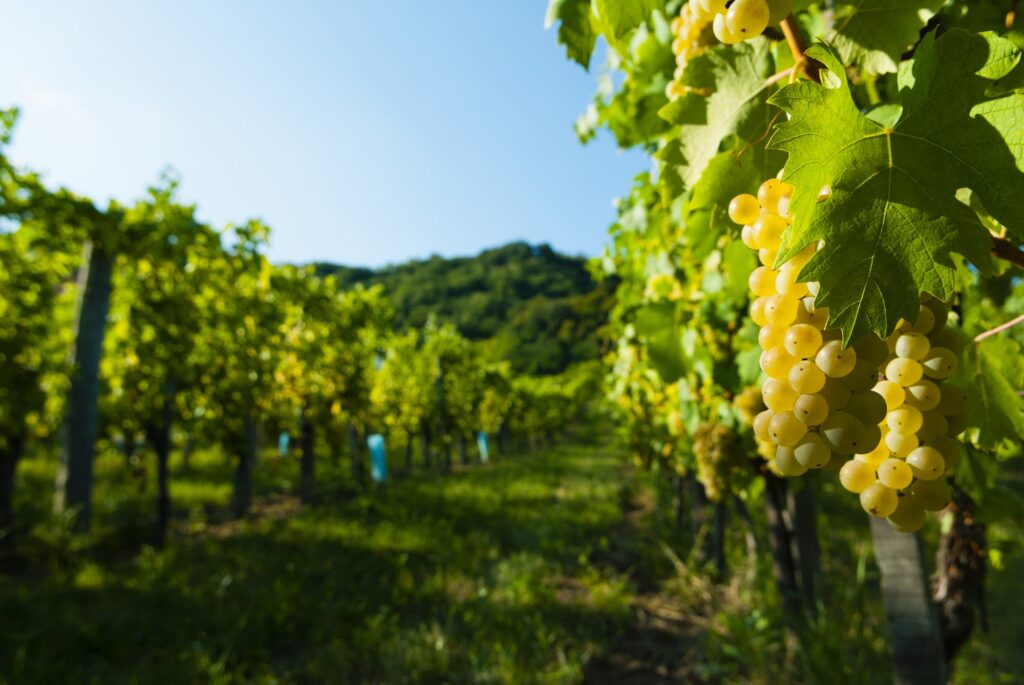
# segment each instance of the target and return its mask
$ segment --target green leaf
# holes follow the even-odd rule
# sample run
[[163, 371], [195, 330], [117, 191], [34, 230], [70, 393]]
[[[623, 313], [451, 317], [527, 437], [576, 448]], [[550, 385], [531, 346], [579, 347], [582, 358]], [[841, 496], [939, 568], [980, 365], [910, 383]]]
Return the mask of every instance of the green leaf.
[[550, 29], [557, 20], [560, 24], [557, 35], [558, 42], [566, 48], [568, 58], [588, 69], [596, 41], [596, 36], [591, 21], [591, 0], [550, 0], [545, 21], [545, 28]]
[[872, 73], [890, 73], [896, 71], [902, 54], [918, 40], [920, 30], [937, 11], [945, 4], [945, 0], [846, 0], [836, 5], [834, 27], [828, 38], [846, 64], [859, 64]]
[[765, 105], [764, 93], [771, 87], [765, 80], [772, 74], [774, 65], [768, 41], [762, 38], [730, 47], [725, 46], [712, 49], [688, 62], [682, 78], [684, 84], [695, 90], [669, 103], [660, 112], [662, 117], [681, 128], [678, 138], [663, 148], [657, 156], [665, 165], [666, 182], [669, 188], [693, 188], [728, 137], [736, 135], [745, 142], [760, 138], [770, 126], [770, 108]]
[[645, 340], [650, 364], [667, 384], [679, 379], [685, 371], [682, 353], [682, 342], [676, 314], [676, 305], [670, 301], [645, 305], [636, 312], [635, 328], [638, 335]]
[[964, 387], [968, 398], [968, 425], [978, 430], [974, 441], [982, 448], [989, 449], [996, 447], [1004, 440], [1019, 440], [1024, 438], [1024, 400], [1016, 394], [1024, 388], [1024, 359], [1020, 346], [1010, 337], [1004, 335], [989, 338], [977, 344], [969, 345], [964, 353], [957, 379]]
[[[801, 279], [821, 282], [819, 301], [831, 309], [829, 325], [841, 328], [846, 341], [873, 330], [884, 336], [894, 329], [900, 317], [916, 317], [921, 291], [947, 299], [953, 294], [956, 278], [953, 253], [961, 254], [983, 270], [988, 270], [991, 239], [974, 211], [956, 199], [958, 188], [974, 189], [988, 211], [1015, 236], [1024, 239], [1024, 135], [1024, 95], [1018, 93], [988, 99], [985, 88], [1016, 65], [1020, 52], [1004, 39], [954, 30], [936, 40], [932, 34], [924, 38], [913, 61], [904, 65], [899, 74], [902, 114], [893, 128], [886, 127], [861, 114], [853, 100], [842, 63], [834, 49], [816, 44], [808, 54], [826, 65], [821, 77], [827, 86], [811, 82], [793, 83], [770, 99], [791, 115], [789, 120], [778, 125], [769, 146], [789, 153], [785, 179], [797, 187], [790, 206], [795, 219], [786, 235], [780, 263], [811, 242], [825, 242], [801, 273]], [[819, 190], [831, 187], [829, 199], [818, 203]]]
[[738, 235], [739, 228], [728, 216], [728, 204], [738, 194], [755, 192], [764, 179], [774, 176], [785, 161], [783, 154], [757, 146], [740, 151], [732, 150], [721, 153], [712, 158], [695, 186], [688, 204], [688, 223], [696, 214], [707, 213], [708, 228], [718, 237], [727, 234]]
[[664, 0], [594, 0], [595, 9], [600, 23], [610, 42], [615, 42], [619, 41], [635, 28], [646, 21], [655, 10], [664, 9]]

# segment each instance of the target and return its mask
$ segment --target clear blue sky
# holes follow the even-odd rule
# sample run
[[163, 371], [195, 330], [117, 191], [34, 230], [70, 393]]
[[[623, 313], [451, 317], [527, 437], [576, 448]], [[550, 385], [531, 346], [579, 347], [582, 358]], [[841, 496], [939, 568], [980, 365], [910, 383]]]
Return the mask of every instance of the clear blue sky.
[[465, 254], [513, 240], [545, 241], [570, 253], [597, 254], [614, 214], [610, 203], [645, 166], [641, 155], [620, 153], [608, 135], [584, 148], [577, 142], [571, 126], [594, 90], [594, 77], [566, 60], [552, 33], [543, 29], [546, 0], [327, 1], [177, 0], [173, 2], [0, 0], [0, 42], [4, 54], [0, 77], [0, 106], [18, 104], [24, 112], [10, 155], [18, 163], [45, 172], [47, 180], [98, 199], [132, 200], [170, 164], [183, 176], [183, 199], [198, 203], [202, 218], [217, 225], [259, 216], [274, 228], [271, 256], [277, 261], [327, 260], [374, 266], [432, 254]]

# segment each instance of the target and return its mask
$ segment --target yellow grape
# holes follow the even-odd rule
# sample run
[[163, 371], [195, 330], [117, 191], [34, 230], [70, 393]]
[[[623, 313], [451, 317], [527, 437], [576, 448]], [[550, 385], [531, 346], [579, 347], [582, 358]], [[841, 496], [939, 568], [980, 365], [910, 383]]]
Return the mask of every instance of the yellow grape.
[[930, 446], [921, 446], [911, 452], [906, 458], [906, 463], [916, 478], [927, 481], [934, 480], [944, 474], [946, 469], [945, 461], [939, 451]]
[[740, 42], [741, 38], [737, 37], [728, 27], [726, 23], [726, 16], [723, 14], [718, 14], [714, 17], [713, 24], [713, 32], [716, 38], [723, 44], [730, 45]]
[[751, 319], [760, 326], [767, 325], [769, 322], [766, 316], [766, 305], [769, 298], [765, 297], [759, 297], [751, 303], [750, 310]]
[[786, 381], [772, 378], [768, 378], [762, 386], [762, 395], [765, 405], [772, 411], [777, 413], [791, 411], [794, 407], [795, 402], [799, 395]]
[[936, 347], [931, 349], [921, 361], [923, 368], [923, 373], [931, 378], [944, 379], [951, 377], [956, 372], [958, 365], [958, 361], [953, 352], [948, 349], [940, 347]]
[[790, 477], [800, 476], [807, 472], [807, 467], [803, 466], [796, 458], [793, 448], [780, 446], [776, 448], [775, 461], [777, 467], [782, 475]]
[[741, 241], [749, 248], [753, 250], [759, 249], [754, 239], [753, 227], [749, 225], [744, 225], [741, 230]]
[[785, 412], [774, 415], [769, 424], [769, 433], [773, 442], [777, 445], [788, 447], [794, 446], [807, 432], [807, 426], [800, 421], [792, 412]]
[[777, 257], [778, 252], [778, 248], [769, 248], [761, 247], [758, 251], [759, 262], [763, 265], [768, 266], [773, 266]]
[[873, 467], [876, 467], [884, 461], [889, 458], [890, 454], [888, 447], [883, 440], [878, 443], [871, 451], [857, 454], [856, 458], [867, 463]]
[[886, 486], [895, 490], [900, 490], [910, 485], [914, 477], [911, 467], [903, 460], [896, 458], [889, 458], [882, 462], [877, 468], [877, 477], [879, 482]]
[[791, 261], [783, 265], [777, 273], [774, 285], [777, 291], [795, 298], [802, 298], [808, 295], [808, 291], [806, 283], [797, 282], [799, 272], [801, 267], [793, 265]]
[[895, 491], [876, 481], [863, 490], [860, 494], [861, 507], [868, 513], [876, 517], [887, 517], [896, 510], [899, 498]]
[[885, 369], [886, 380], [890, 380], [904, 387], [916, 384], [922, 378], [923, 372], [922, 365], [918, 361], [906, 358], [895, 358], [888, 363]]
[[944, 478], [930, 481], [920, 480], [915, 481], [911, 487], [911, 494], [914, 499], [925, 511], [939, 511], [947, 507], [952, 497], [952, 490]]
[[801, 300], [801, 307], [797, 310], [796, 322], [810, 325], [820, 330], [824, 330], [826, 325], [829, 313], [829, 308], [815, 308], [813, 298], [808, 297]]
[[793, 447], [794, 456], [799, 463], [809, 469], [816, 469], [824, 467], [831, 460], [831, 449], [822, 437], [816, 433], [806, 433]]
[[913, 324], [903, 320], [897, 329], [903, 333], [913, 333], [925, 335], [932, 331], [935, 325], [936, 321], [935, 315], [931, 309], [923, 304], [919, 308], [918, 317]]
[[771, 378], [783, 380], [787, 380], [791, 369], [797, 362], [798, 360], [790, 355], [782, 348], [773, 348], [768, 350], [763, 351], [760, 357], [760, 365], [765, 374]]
[[906, 394], [904, 388], [895, 382], [888, 380], [881, 380], [874, 386], [873, 391], [881, 396], [885, 401], [888, 410], [892, 410], [902, 405], [905, 401]]
[[856, 353], [851, 349], [844, 349], [840, 340], [834, 340], [824, 344], [816, 356], [815, 361], [825, 374], [832, 378], [840, 378], [846, 376], [852, 372], [856, 364]]
[[887, 425], [891, 431], [903, 435], [916, 434], [923, 421], [922, 413], [917, 409], [908, 405], [904, 405], [888, 413], [886, 419]]
[[789, 385], [800, 394], [811, 395], [815, 394], [821, 391], [825, 384], [826, 378], [824, 374], [814, 363], [809, 360], [802, 360], [797, 362], [790, 368], [788, 376]]
[[905, 403], [922, 411], [929, 411], [935, 409], [939, 404], [941, 397], [941, 392], [936, 384], [927, 380], [923, 380], [905, 388]]
[[888, 409], [885, 401], [877, 392], [865, 391], [852, 393], [849, 401], [844, 409], [867, 426], [876, 425], [885, 419]]
[[864, 427], [862, 423], [852, 416], [843, 412], [835, 412], [826, 419], [821, 425], [820, 431], [822, 435], [834, 451], [841, 455], [849, 455], [862, 451], [859, 446], [863, 445]]
[[784, 345], [788, 353], [800, 359], [808, 359], [814, 357], [823, 343], [821, 332], [816, 328], [808, 324], [796, 324], [789, 327], [785, 332]]
[[776, 211], [779, 200], [785, 197], [791, 197], [794, 191], [794, 187], [790, 184], [784, 182], [777, 179], [771, 178], [762, 183], [757, 192], [757, 198], [759, 202], [767, 211], [772, 212]]
[[724, 13], [726, 9], [727, 0], [699, 0], [702, 8], [706, 13], [711, 15]]
[[750, 194], [741, 194], [732, 199], [729, 205], [728, 214], [731, 220], [736, 223], [746, 225], [752, 224], [757, 219], [760, 212], [761, 206], [756, 197]]
[[940, 300], [934, 298], [925, 300], [922, 306], [927, 308], [931, 311], [933, 319], [933, 324], [932, 329], [929, 333], [942, 329], [945, 325], [948, 319], [949, 313], [949, 306]]
[[763, 442], [771, 442], [771, 437], [768, 429], [770, 421], [774, 417], [775, 413], [769, 409], [761, 412], [754, 418], [753, 425], [754, 432], [757, 438]]
[[829, 406], [826, 400], [819, 394], [807, 395], [805, 394], [798, 397], [794, 404], [792, 411], [802, 422], [809, 426], [816, 426], [821, 424], [828, 416], [829, 412]]
[[894, 351], [898, 357], [909, 359], [920, 360], [927, 354], [930, 348], [930, 343], [927, 337], [918, 333], [906, 333], [899, 336], [896, 341]]
[[904, 496], [898, 498], [898, 503], [896, 508], [888, 517], [888, 521], [896, 530], [907, 533], [912, 533], [921, 529], [924, 525], [926, 521], [926, 515], [925, 511], [916, 498]]
[[785, 219], [774, 213], [764, 213], [759, 216], [753, 225], [755, 240], [761, 247], [771, 249], [778, 250], [781, 244], [782, 235], [788, 224]]
[[779, 294], [768, 298], [764, 307], [764, 313], [767, 323], [780, 326], [787, 326], [793, 322], [796, 316], [799, 305], [799, 300], [788, 296]]
[[904, 458], [919, 446], [919, 439], [915, 433], [907, 434], [898, 433], [894, 431], [889, 431], [884, 438], [884, 443], [893, 455], [897, 457]]
[[770, 297], [776, 295], [778, 292], [776, 288], [776, 275], [769, 267], [761, 266], [753, 270], [748, 279], [748, 286], [753, 293], [759, 296], [765, 296]]
[[962, 445], [958, 440], [944, 436], [926, 441], [925, 445], [938, 451], [943, 458], [947, 472], [953, 470], [960, 461], [962, 453]]
[[767, 349], [784, 346], [787, 332], [787, 328], [769, 325], [761, 327], [758, 337], [759, 345], [762, 349]]
[[840, 470], [839, 475], [839, 479], [842, 486], [847, 490], [856, 494], [858, 494], [876, 481], [875, 469], [870, 463], [857, 459], [851, 459], [844, 464]]

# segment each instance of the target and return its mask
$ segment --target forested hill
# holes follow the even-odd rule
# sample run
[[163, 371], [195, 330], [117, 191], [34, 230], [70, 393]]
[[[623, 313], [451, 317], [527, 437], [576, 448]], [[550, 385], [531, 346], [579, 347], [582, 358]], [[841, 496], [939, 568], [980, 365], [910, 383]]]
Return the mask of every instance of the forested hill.
[[334, 274], [343, 289], [357, 284], [382, 285], [396, 306], [396, 328], [421, 327], [432, 314], [440, 321], [454, 323], [467, 338], [485, 342], [490, 359], [508, 359], [517, 373], [556, 374], [576, 362], [598, 358], [600, 348], [599, 333], [614, 299], [614, 283], [595, 283], [586, 267], [586, 259], [559, 254], [546, 244], [536, 246], [519, 242], [484, 251], [475, 257], [444, 258], [437, 256], [378, 269], [356, 268], [324, 263], [315, 264], [319, 275]]

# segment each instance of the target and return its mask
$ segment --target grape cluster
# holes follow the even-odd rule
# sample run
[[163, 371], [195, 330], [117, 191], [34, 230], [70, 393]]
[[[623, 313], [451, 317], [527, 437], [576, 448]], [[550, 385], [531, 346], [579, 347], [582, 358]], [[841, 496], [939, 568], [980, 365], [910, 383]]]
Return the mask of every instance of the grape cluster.
[[793, 477], [828, 464], [835, 455], [846, 456], [874, 450], [882, 438], [877, 423], [885, 417], [885, 401], [871, 389], [877, 381], [877, 365], [884, 360], [888, 350], [879, 338], [874, 346], [866, 339], [853, 348], [844, 348], [838, 331], [825, 331], [828, 309], [815, 307], [816, 284], [797, 282], [798, 274], [817, 250], [812, 244], [777, 269], [773, 268], [783, 234], [791, 221], [788, 210], [793, 187], [776, 179], [770, 179], [760, 186], [757, 195], [738, 195], [730, 204], [729, 213], [732, 220], [744, 226], [741, 233], [744, 244], [758, 251], [761, 265], [750, 274], [749, 285], [756, 298], [751, 305], [751, 318], [760, 326], [759, 341], [762, 351], [760, 365], [767, 378], [761, 388], [766, 409], [755, 417], [753, 424], [757, 437], [766, 447], [778, 472]]
[[694, 435], [694, 453], [697, 465], [697, 478], [703, 486], [707, 497], [714, 502], [721, 501], [723, 493], [728, 492], [729, 483], [735, 483], [743, 469], [743, 454], [736, 434], [733, 429], [722, 424], [700, 423]]
[[708, 34], [714, 14], [704, 9], [704, 6], [718, 6], [716, 2], [700, 2], [696, 0], [691, 0], [682, 6], [680, 13], [671, 23], [671, 32], [673, 36], [672, 48], [676, 61], [676, 67], [673, 80], [666, 87], [666, 94], [669, 99], [675, 99], [687, 93], [687, 88], [682, 82], [683, 72], [688, 61], [703, 52], [713, 40]]
[[790, 14], [793, 4], [792, 0], [733, 0], [730, 4], [723, 0], [689, 0], [689, 5], [694, 8], [692, 12], [699, 15], [706, 21], [711, 23], [714, 35], [720, 42], [731, 45], [746, 40], [750, 40], [758, 36], [771, 24], [779, 24]]
[[840, 471], [840, 481], [844, 488], [860, 496], [862, 507], [872, 515], [887, 517], [894, 527], [907, 532], [916, 531], [925, 523], [926, 511], [937, 511], [946, 507], [952, 495], [946, 478], [961, 458], [961, 444], [956, 438], [966, 427], [966, 398], [962, 389], [943, 382], [956, 372], [960, 347], [957, 328], [945, 325], [949, 314], [947, 304], [926, 296], [915, 322], [901, 321], [896, 330], [886, 341], [888, 353], [881, 369], [883, 376], [874, 389], [886, 402], [886, 415], [879, 425], [883, 439], [876, 448], [847, 462]]

